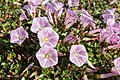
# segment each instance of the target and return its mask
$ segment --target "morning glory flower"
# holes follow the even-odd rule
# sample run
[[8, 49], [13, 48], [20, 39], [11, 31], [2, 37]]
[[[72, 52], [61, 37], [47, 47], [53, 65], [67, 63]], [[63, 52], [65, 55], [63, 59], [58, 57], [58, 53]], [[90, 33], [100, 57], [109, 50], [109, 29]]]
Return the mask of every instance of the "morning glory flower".
[[108, 9], [103, 12], [107, 13], [102, 15], [102, 16], [107, 24], [109, 26], [113, 26], [115, 23], [115, 17], [114, 13], [116, 10], [116, 8], [110, 8], [112, 9]]
[[117, 22], [112, 26], [110, 27], [112, 30], [118, 34], [120, 34], [120, 22], [117, 23]]
[[46, 27], [51, 27], [52, 29], [52, 27], [49, 22], [47, 18], [48, 17], [37, 17], [39, 18], [34, 18], [32, 24], [31, 28], [30, 28], [33, 33], [37, 33], [42, 29]]
[[57, 50], [54, 49], [50, 47], [47, 46], [43, 46], [45, 47], [40, 48], [38, 52], [36, 54], [36, 58], [38, 59], [39, 63], [41, 66], [41, 67], [46, 68], [53, 66], [55, 66], [58, 62], [58, 57]]
[[110, 41], [108, 41], [108, 43], [113, 45], [120, 44], [120, 37], [115, 33], [113, 33], [110, 37]]
[[112, 72], [110, 73], [102, 74], [101, 73], [100, 78], [108, 78], [108, 77], [120, 75], [120, 57], [116, 58], [114, 61], [114, 65], [116, 66], [112, 67], [112, 71], [111, 69]]
[[33, 14], [34, 12], [35, 14], [35, 11], [37, 7], [37, 6], [30, 5], [26, 5], [22, 8], [26, 10], [28, 14], [32, 16]]
[[28, 34], [24, 28], [23, 27], [19, 27], [16, 29], [11, 31], [10, 34], [10, 42], [12, 43], [16, 43], [21, 45], [24, 41], [27, 37], [28, 39]]
[[71, 49], [70, 50], [70, 58], [69, 56], [70, 61], [79, 67], [81, 67], [85, 62], [86, 64], [86, 62], [88, 59], [88, 55], [86, 50], [84, 46], [85, 45], [72, 45]]
[[117, 34], [112, 31], [114, 30], [108, 29], [109, 30], [103, 29], [100, 33], [100, 42], [103, 42], [104, 41], [112, 45], [120, 44], [120, 38]]
[[119, 74], [120, 76], [120, 57], [119, 57], [115, 59], [114, 62], [115, 67], [117, 70], [117, 71]]
[[42, 47], [46, 45], [46, 46], [55, 47], [57, 44], [59, 39], [59, 35], [51, 28], [49, 27], [47, 27], [38, 32], [38, 36], [40, 45]]
[[117, 9], [115, 8], [111, 8], [103, 11], [107, 14], [115, 15], [114, 14]]
[[64, 25], [65, 23], [66, 28], [70, 28], [71, 26], [79, 20], [79, 18], [77, 14], [71, 10], [67, 10], [65, 20]]
[[104, 29], [102, 31], [101, 29], [100, 36], [100, 42], [102, 42], [106, 40], [109, 41], [109, 38], [112, 33], [108, 30]]
[[63, 12], [63, 8], [64, 4], [60, 2], [54, 1], [56, 2], [53, 2], [46, 4], [45, 8], [46, 10], [49, 21], [53, 23], [52, 14], [54, 14], [54, 18], [56, 19], [61, 16], [62, 12]]
[[86, 10], [82, 9], [82, 11], [80, 15], [82, 16], [80, 16], [81, 24], [83, 24], [84, 27], [89, 26], [87, 25], [91, 25], [94, 29], [96, 28], [94, 22], [95, 22], [92, 17]]
[[79, 0], [68, 0], [68, 3], [69, 7], [78, 6], [79, 6]]
[[41, 4], [40, 0], [28, 0], [29, 4], [35, 6], [39, 6]]
[[72, 34], [74, 33], [72, 33], [68, 34], [64, 39], [63, 42], [68, 42], [70, 44], [76, 41], [77, 40], [78, 40], [80, 39]]
[[20, 17], [20, 20], [27, 20], [27, 17], [24, 11], [22, 10]]

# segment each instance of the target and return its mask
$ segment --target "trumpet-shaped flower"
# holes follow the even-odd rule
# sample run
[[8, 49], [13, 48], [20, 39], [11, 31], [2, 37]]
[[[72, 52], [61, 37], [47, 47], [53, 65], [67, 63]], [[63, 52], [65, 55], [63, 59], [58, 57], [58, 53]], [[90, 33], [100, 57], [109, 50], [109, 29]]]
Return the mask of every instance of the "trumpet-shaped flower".
[[20, 16], [20, 20], [27, 20], [27, 16], [26, 16], [24, 11], [22, 11]]
[[63, 12], [63, 8], [64, 4], [60, 2], [55, 1], [55, 2], [48, 3], [45, 7], [49, 21], [53, 23], [52, 14], [54, 14], [54, 18], [56, 19], [61, 16], [62, 12]]
[[75, 35], [74, 37], [72, 33], [71, 33], [69, 34], [65, 37], [63, 41], [66, 42], [68, 42], [70, 44], [74, 42], [79, 39], [79, 37], [78, 39]]
[[11, 31], [10, 36], [10, 42], [13, 43], [22, 44], [27, 37], [28, 39], [28, 32], [27, 34], [26, 29], [25, 31], [23, 27], [20, 27], [16, 29]]
[[68, 0], [68, 3], [69, 7], [78, 6], [79, 6], [79, 0]]
[[42, 47], [46, 45], [46, 46], [55, 47], [56, 46], [59, 39], [59, 37], [57, 33], [51, 28], [49, 27], [47, 27], [38, 32], [38, 36], [40, 45]]
[[110, 41], [108, 43], [113, 45], [120, 44], [120, 37], [115, 33], [113, 33], [110, 37]]
[[102, 16], [107, 24], [109, 26], [113, 26], [115, 23], [115, 17], [114, 13], [116, 10], [116, 8], [110, 8], [112, 9], [108, 9], [103, 12], [107, 13], [102, 15]]
[[101, 29], [100, 36], [100, 42], [107, 41], [105, 40], [109, 41], [110, 38], [109, 38], [111, 35], [112, 34], [109, 30], [103, 29], [102, 31]]
[[46, 68], [53, 66], [55, 66], [58, 62], [58, 55], [56, 50], [50, 47], [46, 46], [45, 46], [41, 48], [40, 48], [38, 52], [37, 51], [36, 56], [41, 66], [41, 67]]
[[79, 21], [79, 18], [77, 14], [71, 10], [67, 10], [66, 15], [65, 22], [64, 23], [66, 27], [67, 28], [71, 27], [73, 24], [77, 22], [78, 19]]
[[29, 4], [34, 6], [38, 6], [41, 5], [41, 4], [40, 0], [28, 0]]
[[117, 34], [112, 31], [114, 30], [109, 30], [103, 29], [100, 33], [100, 42], [103, 42], [104, 41], [112, 45], [120, 44], [120, 38]]
[[42, 29], [46, 27], [52, 27], [49, 22], [47, 18], [48, 17], [41, 17], [37, 18], [34, 18], [32, 23], [31, 30], [33, 33], [37, 33]]
[[82, 9], [82, 11], [80, 15], [81, 15], [80, 20], [81, 20], [81, 24], [83, 24], [86, 28], [87, 25], [91, 25], [94, 29], [96, 28], [94, 22], [95, 22], [92, 17], [86, 10]]
[[115, 67], [117, 70], [117, 71], [119, 74], [120, 76], [120, 57], [119, 57], [115, 59], [114, 62]]
[[26, 5], [22, 8], [26, 10], [28, 14], [32, 16], [33, 14], [34, 12], [35, 14], [35, 11], [37, 7], [37, 6], [30, 5]]
[[70, 50], [70, 58], [69, 56], [70, 61], [79, 67], [81, 67], [88, 59], [88, 55], [86, 50], [84, 46], [82, 45], [72, 45], [71, 49]]
[[118, 34], [120, 34], [120, 22], [117, 23], [117, 22], [112, 26], [110, 27], [112, 30]]

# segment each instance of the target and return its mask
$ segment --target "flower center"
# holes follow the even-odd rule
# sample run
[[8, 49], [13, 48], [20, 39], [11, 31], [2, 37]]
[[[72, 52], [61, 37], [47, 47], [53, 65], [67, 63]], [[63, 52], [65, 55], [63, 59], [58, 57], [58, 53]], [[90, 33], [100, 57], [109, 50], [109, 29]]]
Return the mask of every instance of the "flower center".
[[47, 36], [46, 38], [45, 36], [43, 39], [44, 42], [47, 42], [48, 40]]
[[49, 54], [45, 54], [45, 58], [49, 59], [50, 57], [50, 55]]
[[43, 26], [39, 26], [38, 28], [39, 30], [43, 29]]
[[24, 39], [24, 36], [19, 36], [19, 39], [22, 40]]
[[74, 52], [74, 56], [77, 57], [78, 55], [78, 53], [76, 52]]

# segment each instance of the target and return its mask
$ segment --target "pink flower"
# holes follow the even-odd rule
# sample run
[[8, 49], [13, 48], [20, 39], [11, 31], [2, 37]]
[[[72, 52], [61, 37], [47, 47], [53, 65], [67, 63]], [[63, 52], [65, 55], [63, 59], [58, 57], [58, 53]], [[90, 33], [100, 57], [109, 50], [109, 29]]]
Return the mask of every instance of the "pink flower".
[[71, 10], [67, 10], [65, 19], [64, 23], [67, 29], [68, 28], [69, 28], [75, 23], [79, 20], [79, 18], [77, 14]]
[[[106, 40], [106, 39], [109, 39], [109, 37], [112, 33], [108, 30], [104, 29], [102, 31], [101, 29], [100, 36], [100, 42], [102, 42]], [[108, 41], [109, 40], [107, 40], [107, 41]]]
[[70, 44], [74, 42], [79, 39], [79, 37], [78, 39], [75, 35], [74, 37], [72, 33], [68, 34], [64, 39], [63, 42], [68, 42]]
[[109, 28], [108, 30], [104, 29], [100, 32], [100, 42], [103, 42], [104, 41], [108, 43], [109, 44], [113, 45], [120, 44], [120, 38], [117, 34], [113, 32], [113, 30]]
[[102, 74], [101, 73], [100, 78], [107, 78], [112, 76], [116, 76], [116, 74], [112, 73], [105, 73], [107, 74]]
[[109, 30], [103, 29], [100, 33], [100, 42], [103, 42], [104, 41], [108, 43], [109, 44], [113, 45], [120, 44], [120, 38], [117, 34], [112, 31], [114, 30], [108, 29]]
[[68, 3], [69, 7], [78, 6], [79, 6], [79, 0], [68, 0]]
[[46, 68], [53, 66], [55, 66], [58, 62], [58, 55], [56, 50], [50, 47], [46, 46], [45, 46], [41, 48], [40, 48], [38, 52], [36, 54], [36, 58], [38, 59], [39, 63], [41, 66], [41, 67]]
[[10, 42], [13, 43], [22, 44], [27, 37], [28, 39], [28, 32], [27, 34], [26, 29], [25, 31], [23, 27], [20, 27], [16, 29], [11, 31], [10, 36]]
[[88, 59], [88, 55], [84, 46], [82, 45], [72, 45], [71, 49], [70, 50], [70, 58], [69, 56], [70, 61], [79, 67], [81, 67], [85, 62], [86, 64], [86, 62]]
[[80, 15], [81, 15], [80, 19], [81, 21], [81, 25], [82, 23], [85, 28], [87, 26], [90, 25], [95, 29], [96, 28], [94, 22], [95, 22], [92, 17], [86, 10], [82, 9], [82, 11]]
[[22, 8], [26, 10], [28, 14], [32, 16], [33, 14], [34, 12], [35, 14], [35, 11], [37, 7], [37, 6], [30, 5], [26, 5]]
[[49, 22], [47, 18], [48, 17], [37, 17], [39, 18], [34, 18], [32, 24], [31, 28], [30, 28], [33, 33], [37, 33], [42, 29], [46, 27], [51, 27], [52, 29], [52, 27]]
[[51, 47], [55, 47], [57, 45], [59, 38], [58, 34], [51, 28], [49, 27], [47, 27], [38, 32], [38, 36], [40, 45], [42, 47], [45, 45]]
[[90, 35], [103, 31], [101, 30], [103, 29], [100, 28], [96, 29], [89, 31], [89, 35]]
[[102, 16], [107, 24], [109, 26], [113, 26], [115, 23], [115, 17], [114, 13], [116, 10], [116, 8], [110, 8], [112, 9], [108, 9], [103, 12], [107, 13], [102, 15]]
[[24, 11], [22, 11], [20, 16], [20, 20], [27, 20], [27, 17]]
[[48, 3], [45, 7], [49, 21], [53, 23], [52, 14], [54, 14], [54, 18], [56, 19], [61, 16], [62, 12], [63, 12], [63, 8], [64, 4], [60, 2], [55, 2], [57, 1], [49, 3]]
[[114, 62], [115, 67], [117, 70], [117, 71], [119, 74], [120, 76], [120, 57], [119, 57], [115, 59]]
[[41, 4], [40, 0], [28, 0], [29, 4], [34, 6], [38, 6], [41, 5]]
[[113, 45], [118, 44], [120, 44], [120, 37], [115, 33], [113, 33], [110, 37], [110, 41], [108, 41], [108, 43]]
[[110, 27], [112, 30], [118, 34], [120, 34], [120, 22], [117, 23], [117, 22], [112, 26]]

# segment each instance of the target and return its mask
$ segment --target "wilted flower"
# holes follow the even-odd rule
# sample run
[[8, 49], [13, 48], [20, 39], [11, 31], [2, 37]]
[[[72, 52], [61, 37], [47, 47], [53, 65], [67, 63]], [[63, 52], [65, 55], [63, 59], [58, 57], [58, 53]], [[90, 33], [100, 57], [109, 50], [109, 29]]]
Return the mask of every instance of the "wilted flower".
[[48, 17], [37, 17], [39, 18], [34, 18], [32, 23], [31, 30], [33, 33], [37, 33], [42, 29], [46, 27], [52, 27], [49, 22], [47, 18]]
[[113, 66], [111, 71], [113, 72], [110, 73], [102, 74], [101, 73], [100, 78], [108, 78], [108, 77], [120, 75], [120, 56], [118, 59], [117, 57], [114, 61], [114, 63], [115, 67], [114, 68]]
[[46, 46], [55, 47], [56, 46], [59, 39], [59, 35], [51, 28], [49, 27], [47, 27], [38, 32], [38, 36], [40, 45], [42, 48], [45, 44]]
[[28, 32], [27, 34], [26, 29], [25, 31], [23, 27], [20, 27], [16, 29], [11, 31], [10, 36], [10, 42], [13, 43], [22, 44], [27, 37], [28, 39]]
[[112, 73], [105, 73], [107, 74], [102, 74], [101, 73], [100, 78], [104, 79], [102, 78], [107, 78], [112, 76], [116, 76], [116, 74]]
[[79, 6], [79, 0], [68, 0], [68, 3], [69, 7], [78, 6]]
[[87, 63], [92, 69], [96, 69], [93, 65], [89, 60], [87, 60]]
[[106, 49], [113, 49], [120, 48], [120, 44], [114, 44], [116, 45], [111, 45], [105, 48]]
[[46, 46], [45, 46], [41, 48], [40, 48], [38, 52], [37, 51], [36, 56], [41, 66], [41, 67], [46, 68], [53, 66], [55, 66], [58, 62], [58, 55], [56, 50], [50, 47]]
[[113, 26], [115, 23], [115, 17], [114, 13], [116, 9], [117, 8], [110, 8], [112, 9], [108, 9], [103, 12], [107, 13], [102, 15], [102, 16], [107, 24], [109, 26]]
[[69, 56], [70, 61], [79, 67], [81, 67], [88, 59], [88, 55], [84, 46], [82, 45], [72, 45], [71, 49], [70, 50], [70, 58]]
[[89, 35], [91, 35], [95, 33], [101, 32], [102, 30], [103, 29], [99, 28], [97, 29], [96, 29], [89, 31]]
[[22, 8], [26, 10], [28, 14], [32, 16], [33, 14], [34, 12], [35, 14], [35, 11], [37, 7], [37, 6], [30, 5], [26, 5]]
[[45, 7], [49, 21], [53, 23], [52, 14], [54, 14], [54, 18], [56, 19], [61, 16], [62, 12], [63, 12], [63, 8], [64, 4], [60, 2], [55, 2], [57, 1], [49, 3], [48, 3]]
[[113, 0], [109, 3], [111, 4], [115, 3], [117, 0]]
[[68, 34], [64, 39], [63, 42], [68, 42], [70, 44], [74, 42], [79, 39], [79, 38], [73, 35], [73, 33]]
[[66, 28], [68, 28], [72, 26], [73, 24], [77, 22], [78, 19], [79, 21], [79, 18], [77, 14], [71, 10], [67, 10], [65, 20], [64, 25], [65, 23]]
[[22, 11], [20, 16], [20, 20], [27, 20], [27, 17], [24, 11]]
[[82, 16], [80, 16], [81, 24], [83, 24], [84, 27], [89, 26], [87, 25], [91, 25], [94, 29], [96, 28], [94, 22], [95, 22], [92, 17], [86, 10], [82, 9], [82, 11], [80, 15]]

